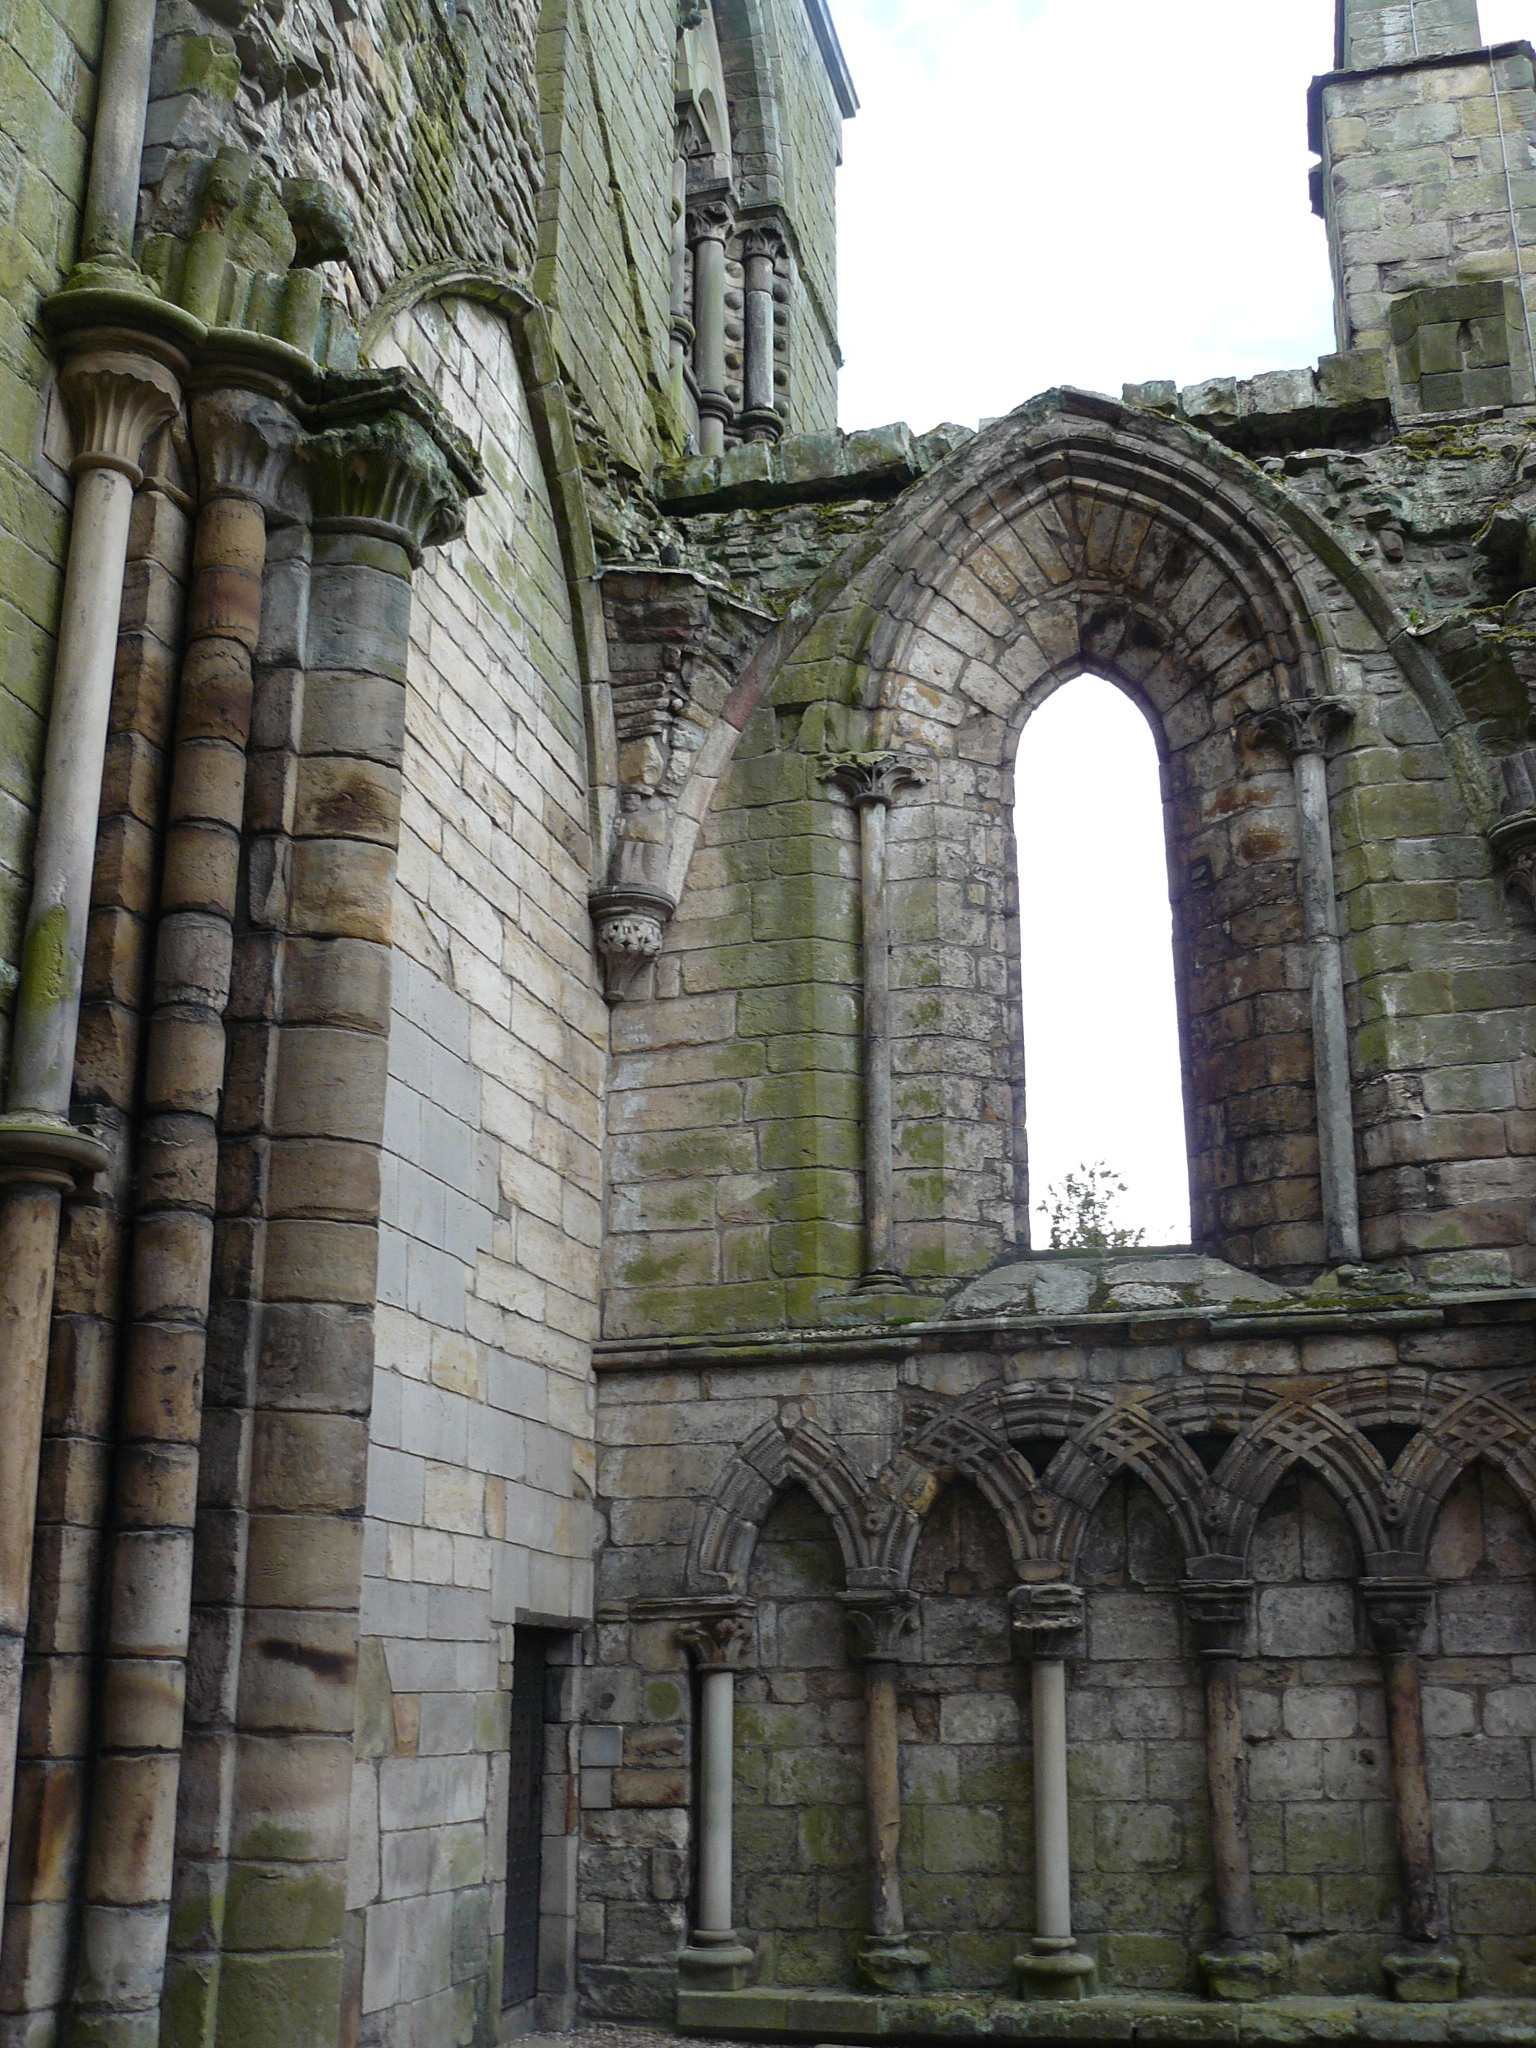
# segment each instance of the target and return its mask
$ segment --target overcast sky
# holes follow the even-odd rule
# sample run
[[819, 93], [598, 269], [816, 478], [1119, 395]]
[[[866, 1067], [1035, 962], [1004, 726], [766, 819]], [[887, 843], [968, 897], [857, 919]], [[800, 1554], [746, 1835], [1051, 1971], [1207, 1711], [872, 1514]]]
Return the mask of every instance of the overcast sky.
[[[946, 419], [972, 426], [1062, 382], [1118, 394], [1124, 382], [1170, 377], [1181, 383], [1306, 365], [1334, 347], [1325, 236], [1308, 203], [1305, 93], [1310, 78], [1331, 65], [1334, 0], [904, 0], [833, 0], [862, 109], [847, 125], [839, 207], [843, 425], [851, 428], [904, 419], [920, 432]], [[1123, 1215], [1160, 1242], [1188, 1231], [1163, 847], [1154, 749], [1139, 710], [1099, 684], [1063, 690], [1033, 721], [1020, 760], [1018, 827], [1025, 883], [1023, 928], [1031, 1165], [1036, 1196], [1079, 1162], [1106, 1159], [1132, 1187]], [[1481, 0], [1482, 31], [1490, 42], [1536, 33], [1536, 0]]]

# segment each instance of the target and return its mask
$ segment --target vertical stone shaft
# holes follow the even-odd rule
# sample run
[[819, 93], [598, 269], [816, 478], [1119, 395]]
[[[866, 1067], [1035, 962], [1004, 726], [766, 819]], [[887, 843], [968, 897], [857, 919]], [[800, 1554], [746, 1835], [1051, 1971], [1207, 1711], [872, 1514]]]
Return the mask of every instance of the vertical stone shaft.
[[686, 206], [687, 162], [681, 154], [674, 161], [670, 258], [670, 384], [672, 399], [679, 421], [687, 421], [692, 411], [688, 389], [687, 370], [695, 337], [695, 328], [688, 316], [688, 279], [689, 251]]
[[132, 501], [143, 443], [179, 406], [178, 360], [95, 348], [66, 361], [59, 383], [76, 435], [76, 490], [63, 592], [50, 714], [5, 1117], [0, 1118], [0, 1440], [0, 1870], [8, 1865], [51, 1313], [62, 1194], [79, 1174], [106, 1164], [105, 1148], [68, 1125], [95, 841]]
[[890, 988], [890, 941], [887, 896], [886, 850], [888, 798], [875, 796], [859, 802], [864, 989], [863, 1040], [865, 1099], [864, 1134], [865, 1162], [865, 1284], [884, 1284], [895, 1278], [893, 1249], [893, 1157]]
[[1211, 1805], [1212, 1849], [1220, 1936], [1223, 1942], [1243, 1948], [1253, 1942], [1258, 1931], [1248, 1838], [1246, 1781], [1239, 1688], [1239, 1664], [1236, 1656], [1216, 1655], [1205, 1659], [1206, 1733], [1207, 1774]]
[[229, 426], [215, 403], [199, 399], [193, 411], [207, 483], [195, 539], [147, 1051], [131, 1297], [133, 1318], [124, 1371], [114, 1528], [110, 1548], [100, 1740], [84, 1890], [84, 1921], [74, 1997], [74, 2037], [148, 2044], [157, 2036], [170, 1900], [191, 1591], [205, 1333], [212, 1264], [217, 1112], [224, 1072], [224, 1039], [251, 702], [251, 663], [259, 632], [267, 524], [261, 502], [232, 484], [218, 442]]
[[892, 753], [839, 756], [825, 772], [853, 803], [859, 817], [862, 909], [865, 1203], [865, 1268], [861, 1287], [884, 1288], [901, 1284], [894, 1257], [893, 1108], [891, 1060], [890, 949], [887, 856], [887, 815], [900, 789], [920, 786], [922, 778]]
[[1404, 1929], [1410, 1940], [1434, 1943], [1440, 1937], [1419, 1665], [1416, 1651], [1397, 1651], [1384, 1654], [1384, 1679], [1392, 1763], [1397, 1842], [1402, 1871]]
[[776, 408], [774, 279], [776, 259], [783, 246], [776, 230], [769, 226], [752, 226], [743, 237], [745, 298], [744, 317], [744, 407], [740, 426], [749, 440], [776, 440], [782, 432], [783, 422]]
[[880, 1990], [913, 1990], [930, 1957], [907, 1943], [899, 1864], [901, 1826], [897, 1686], [901, 1648], [914, 1629], [917, 1612], [916, 1596], [896, 1588], [880, 1588], [844, 1593], [852, 1651], [866, 1666], [865, 1765], [869, 1938], [858, 1960], [862, 1974]]
[[1010, 1596], [1015, 1647], [1031, 1665], [1031, 1717], [1034, 1789], [1036, 1930], [1029, 1952], [1014, 1959], [1022, 1996], [1037, 1998], [1081, 1997], [1091, 1988], [1095, 1968], [1090, 1958], [1075, 1952], [1072, 1924], [1066, 1713], [1066, 1654], [1075, 1644], [1084, 1621], [1081, 1589], [1062, 1580], [1018, 1585]]
[[1294, 773], [1302, 840], [1301, 889], [1307, 935], [1312, 951], [1312, 1022], [1320, 1165], [1328, 1257], [1337, 1260], [1357, 1260], [1362, 1252], [1349, 1055], [1325, 761], [1321, 751], [1309, 749], [1295, 754]]
[[81, 225], [82, 258], [129, 270], [132, 263], [152, 57], [156, 0], [107, 0], [90, 171]]
[[706, 1670], [701, 1681], [702, 1765], [699, 1906], [701, 1930], [713, 1933], [729, 1932], [732, 1927], [732, 1830], [734, 1673], [728, 1668]]
[[699, 1988], [740, 1989], [749, 1981], [754, 1956], [740, 1941], [733, 1927], [733, 1806], [735, 1673], [752, 1636], [753, 1612], [749, 1605], [732, 1605], [683, 1624], [677, 1634], [701, 1670], [698, 1823], [698, 1920], [679, 1962], [680, 1980]]
[[892, 1663], [871, 1661], [866, 1670], [867, 1713], [865, 1747], [866, 1794], [868, 1827], [870, 1931], [880, 1940], [901, 1940], [905, 1932], [898, 1859], [900, 1838], [899, 1747], [897, 1712], [897, 1667]]
[[1441, 1936], [1418, 1651], [1433, 1595], [1430, 1581], [1405, 1574], [1363, 1579], [1361, 1589], [1366, 1618], [1382, 1660], [1391, 1758], [1397, 1842], [1401, 1870], [1403, 1930], [1412, 1944], [1434, 1945]]
[[[28, 1660], [24, 1677], [12, 1885], [0, 1970], [0, 2041], [21, 2035], [67, 1996], [70, 1930], [86, 1809], [95, 1600], [109, 1497], [115, 1351], [121, 1314], [131, 1198], [132, 1126], [152, 950], [152, 925], [190, 537], [185, 493], [153, 472], [134, 502], [103, 783], [76, 1060], [75, 1102], [92, 1113], [112, 1155], [95, 1198], [66, 1200], [58, 1259], [39, 1490]], [[160, 437], [159, 457], [170, 462], [168, 437]]]
[[1199, 1958], [1211, 1997], [1246, 2002], [1265, 1995], [1280, 1967], [1278, 1957], [1261, 1946], [1253, 1887], [1240, 1692], [1241, 1658], [1247, 1633], [1252, 1591], [1251, 1582], [1236, 1576], [1241, 1561], [1230, 1558], [1204, 1558], [1200, 1564], [1227, 1574], [1186, 1580], [1181, 1590], [1194, 1645], [1205, 1669], [1207, 1778], [1211, 1805], [1213, 1872], [1217, 1897], [1218, 1943]]
[[1347, 1021], [1345, 1010], [1325, 755], [1329, 737], [1352, 723], [1353, 714], [1342, 700], [1301, 699], [1282, 702], [1256, 718], [1252, 730], [1283, 745], [1292, 762], [1300, 841], [1299, 884], [1306, 935], [1311, 952], [1311, 1008], [1319, 1166], [1326, 1254], [1330, 1260], [1355, 1261], [1362, 1255]]
[[238, 1695], [249, 1584], [249, 1515], [270, 1194], [272, 1130], [287, 949], [286, 928], [304, 679], [302, 665], [308, 602], [310, 535], [297, 523], [269, 533], [260, 640], [253, 671], [253, 709], [246, 786], [242, 883], [235, 925], [224, 1092], [220, 1111], [218, 1184], [200, 1447], [196, 1561], [162, 2048], [211, 2040], [220, 1986], [237, 1750]]
[[724, 453], [726, 423], [732, 416], [731, 402], [725, 391], [725, 322], [726, 242], [732, 214], [724, 199], [713, 198], [696, 203], [687, 211], [688, 236], [693, 258], [694, 365], [700, 418], [700, 452], [707, 458]]

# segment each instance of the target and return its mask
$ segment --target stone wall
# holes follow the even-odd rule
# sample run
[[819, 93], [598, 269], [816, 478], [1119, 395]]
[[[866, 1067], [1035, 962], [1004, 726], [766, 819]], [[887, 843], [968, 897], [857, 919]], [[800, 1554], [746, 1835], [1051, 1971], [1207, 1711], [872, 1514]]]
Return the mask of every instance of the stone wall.
[[[362, 1624], [364, 1672], [349, 1903], [359, 1917], [365, 2039], [395, 2042], [413, 2025], [457, 2041], [481, 2038], [498, 2017], [506, 1842], [507, 1694], [521, 1624], [576, 1628], [591, 1615], [592, 1390], [606, 1018], [584, 932], [588, 817], [578, 667], [551, 500], [506, 322], [460, 299], [422, 307], [397, 330], [392, 347], [422, 371], [475, 442], [491, 478], [463, 539], [419, 576], [414, 609], [381, 1205], [379, 1299]], [[568, 1990], [574, 1897], [551, 1899], [542, 1989]]]

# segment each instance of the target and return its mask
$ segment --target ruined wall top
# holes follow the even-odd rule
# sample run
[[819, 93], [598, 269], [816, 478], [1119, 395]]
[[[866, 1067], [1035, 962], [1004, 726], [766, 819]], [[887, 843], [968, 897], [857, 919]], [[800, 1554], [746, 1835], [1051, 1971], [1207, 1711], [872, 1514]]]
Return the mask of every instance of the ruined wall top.
[[1476, 0], [1337, 0], [1335, 66], [1342, 70], [1361, 70], [1478, 49], [1483, 45]]

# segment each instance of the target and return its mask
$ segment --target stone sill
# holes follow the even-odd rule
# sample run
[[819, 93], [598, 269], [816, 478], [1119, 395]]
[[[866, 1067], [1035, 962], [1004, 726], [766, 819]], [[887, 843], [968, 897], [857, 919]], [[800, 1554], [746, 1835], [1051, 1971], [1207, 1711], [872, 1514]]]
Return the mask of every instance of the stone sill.
[[850, 1327], [726, 1333], [711, 1337], [604, 1339], [593, 1348], [597, 1373], [799, 1363], [808, 1364], [970, 1350], [1027, 1348], [1032, 1343], [1154, 1343], [1381, 1333], [1536, 1320], [1536, 1288], [1510, 1287], [1484, 1291], [1447, 1292], [1403, 1306], [1283, 1307], [1269, 1313], [1235, 1315], [1189, 1308], [1046, 1316], [1034, 1315], [912, 1320], [899, 1327], [850, 1319], [860, 1314], [859, 1297], [849, 1296]]
[[678, 2031], [726, 2039], [831, 2042], [921, 2041], [1052, 2042], [1153, 2042], [1165, 2044], [1327, 2043], [1536, 2043], [1536, 1999], [1469, 1999], [1441, 2005], [1402, 2003], [1376, 1998], [1280, 1998], [1239, 2005], [1178, 1996], [1105, 1994], [1079, 2001], [1021, 2002], [979, 1993], [897, 1997], [765, 1987], [733, 1992], [678, 1990]]

